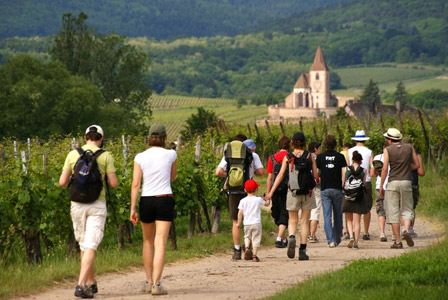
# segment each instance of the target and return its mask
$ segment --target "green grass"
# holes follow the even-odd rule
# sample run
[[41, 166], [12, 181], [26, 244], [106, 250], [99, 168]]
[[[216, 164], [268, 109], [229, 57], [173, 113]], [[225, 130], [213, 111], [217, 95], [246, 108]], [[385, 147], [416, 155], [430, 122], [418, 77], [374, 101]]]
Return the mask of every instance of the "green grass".
[[[11, 260], [6, 264], [0, 265], [0, 299], [6, 299], [16, 296], [20, 296], [41, 291], [58, 283], [67, 281], [76, 282], [80, 266], [77, 256], [66, 260], [64, 244], [50, 257], [45, 257], [40, 265], [29, 265], [23, 259], [25, 253], [14, 253]], [[231, 221], [228, 217], [226, 205], [224, 205], [220, 226], [220, 234], [197, 233], [190, 239], [185, 238], [188, 231], [188, 217], [177, 217], [176, 222], [176, 229], [178, 237], [178, 251], [173, 251], [168, 247], [166, 261], [170, 262], [208, 256], [213, 254], [225, 252], [232, 248]], [[125, 271], [131, 267], [142, 267], [141, 246], [141, 228], [137, 227], [133, 237], [134, 243], [122, 249], [118, 248], [116, 240], [116, 232], [115, 228], [106, 227], [104, 240], [99, 249], [95, 261], [95, 271], [96, 275], [112, 272]], [[274, 239], [268, 234], [272, 231], [276, 231], [275, 225], [272, 221], [269, 212], [263, 211], [262, 216], [263, 236], [261, 242], [265, 245], [273, 244]], [[264, 177], [259, 179], [262, 187], [266, 184]], [[203, 218], [203, 226], [205, 226], [205, 219]]]
[[[338, 271], [317, 276], [267, 299], [397, 299], [445, 299], [448, 292], [448, 240], [444, 239], [441, 243], [423, 250], [407, 253], [399, 257], [387, 259], [365, 259], [357, 261]], [[430, 171], [426, 176], [420, 179], [421, 195], [420, 203], [417, 209], [417, 214], [423, 214], [439, 220], [448, 228], [448, 187], [446, 183], [447, 178], [438, 175]]]

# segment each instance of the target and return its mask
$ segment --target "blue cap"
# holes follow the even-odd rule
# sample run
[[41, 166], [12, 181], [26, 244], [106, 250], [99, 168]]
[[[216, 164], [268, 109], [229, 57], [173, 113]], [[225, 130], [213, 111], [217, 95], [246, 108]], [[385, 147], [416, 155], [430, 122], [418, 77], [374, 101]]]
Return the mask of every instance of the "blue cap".
[[251, 149], [251, 150], [256, 148], [256, 145], [252, 139], [248, 139], [243, 142], [247, 147], [247, 148]]

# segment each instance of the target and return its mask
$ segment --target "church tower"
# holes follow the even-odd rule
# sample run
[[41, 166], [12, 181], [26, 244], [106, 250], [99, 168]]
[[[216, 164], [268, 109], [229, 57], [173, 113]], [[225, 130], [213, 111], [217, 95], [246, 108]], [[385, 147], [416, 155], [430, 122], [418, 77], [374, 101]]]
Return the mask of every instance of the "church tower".
[[309, 83], [312, 91], [311, 93], [313, 108], [325, 108], [330, 107], [330, 73], [328, 68], [324, 60], [322, 51], [321, 46], [318, 46], [315, 56], [314, 61], [310, 69], [309, 76]]

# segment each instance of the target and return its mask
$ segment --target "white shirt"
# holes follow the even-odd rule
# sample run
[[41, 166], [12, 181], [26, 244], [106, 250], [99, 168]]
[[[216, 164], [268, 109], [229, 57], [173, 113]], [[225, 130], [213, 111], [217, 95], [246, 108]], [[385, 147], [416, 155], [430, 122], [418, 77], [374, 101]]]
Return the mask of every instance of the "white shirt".
[[[250, 166], [249, 167], [249, 178], [253, 179], [255, 170], [262, 168], [263, 168], [263, 166], [258, 154], [254, 152], [252, 152], [253, 158], [253, 160]], [[227, 161], [226, 163], [225, 157], [223, 157], [220, 162], [218, 166], [223, 169], [226, 170], [227, 166]]]
[[372, 154], [371, 150], [364, 146], [357, 146], [350, 148], [348, 151], [349, 165], [352, 165], [352, 156], [354, 151], [358, 151], [358, 153], [360, 153], [362, 157], [362, 161], [361, 165], [365, 171], [366, 173], [366, 182], [370, 182], [371, 180], [369, 172], [370, 172], [370, 159]]
[[[388, 172], [387, 172], [385, 180], [383, 185], [383, 189], [385, 190], [387, 185], [389, 172], [390, 166], [388, 166]], [[380, 189], [381, 177], [382, 176], [377, 176], [376, 183], [376, 190], [378, 190]], [[383, 155], [384, 154], [375, 155], [373, 160], [379, 160], [383, 162], [384, 162]]]
[[177, 155], [175, 151], [157, 147], [152, 147], [143, 152], [136, 155], [134, 161], [140, 165], [143, 173], [143, 179], [142, 192], [141, 196], [152, 196], [168, 194], [172, 194], [171, 183], [171, 172], [172, 164], [176, 161]]
[[256, 196], [248, 196], [240, 200], [240, 202], [238, 208], [239, 209], [243, 211], [243, 225], [248, 225], [261, 224], [261, 212], [260, 205], [264, 205], [265, 201], [261, 198]]

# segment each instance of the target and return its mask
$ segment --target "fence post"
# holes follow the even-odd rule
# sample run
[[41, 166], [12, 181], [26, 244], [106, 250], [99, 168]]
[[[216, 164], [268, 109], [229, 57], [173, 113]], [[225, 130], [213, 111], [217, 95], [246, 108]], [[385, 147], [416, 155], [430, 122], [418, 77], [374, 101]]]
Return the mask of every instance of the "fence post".
[[15, 161], [19, 160], [18, 159], [18, 155], [17, 142], [15, 141], [13, 141], [14, 153]]
[[286, 136], [285, 129], [283, 123], [283, 121], [280, 121], [280, 126], [282, 133], [283, 136]]
[[249, 133], [249, 138], [253, 137], [252, 136], [252, 131], [249, 123], [247, 123], [247, 125]]
[[26, 165], [27, 160], [26, 155], [26, 151], [21, 151], [22, 167], [25, 175], [27, 175], [28, 171]]
[[422, 113], [419, 109], [418, 112], [420, 122], [422, 129], [423, 134], [425, 141], [426, 147], [427, 149], [428, 161], [431, 165], [434, 171], [436, 169], [434, 160], [430, 146], [430, 143], [429, 138], [427, 134], [422, 115]]

